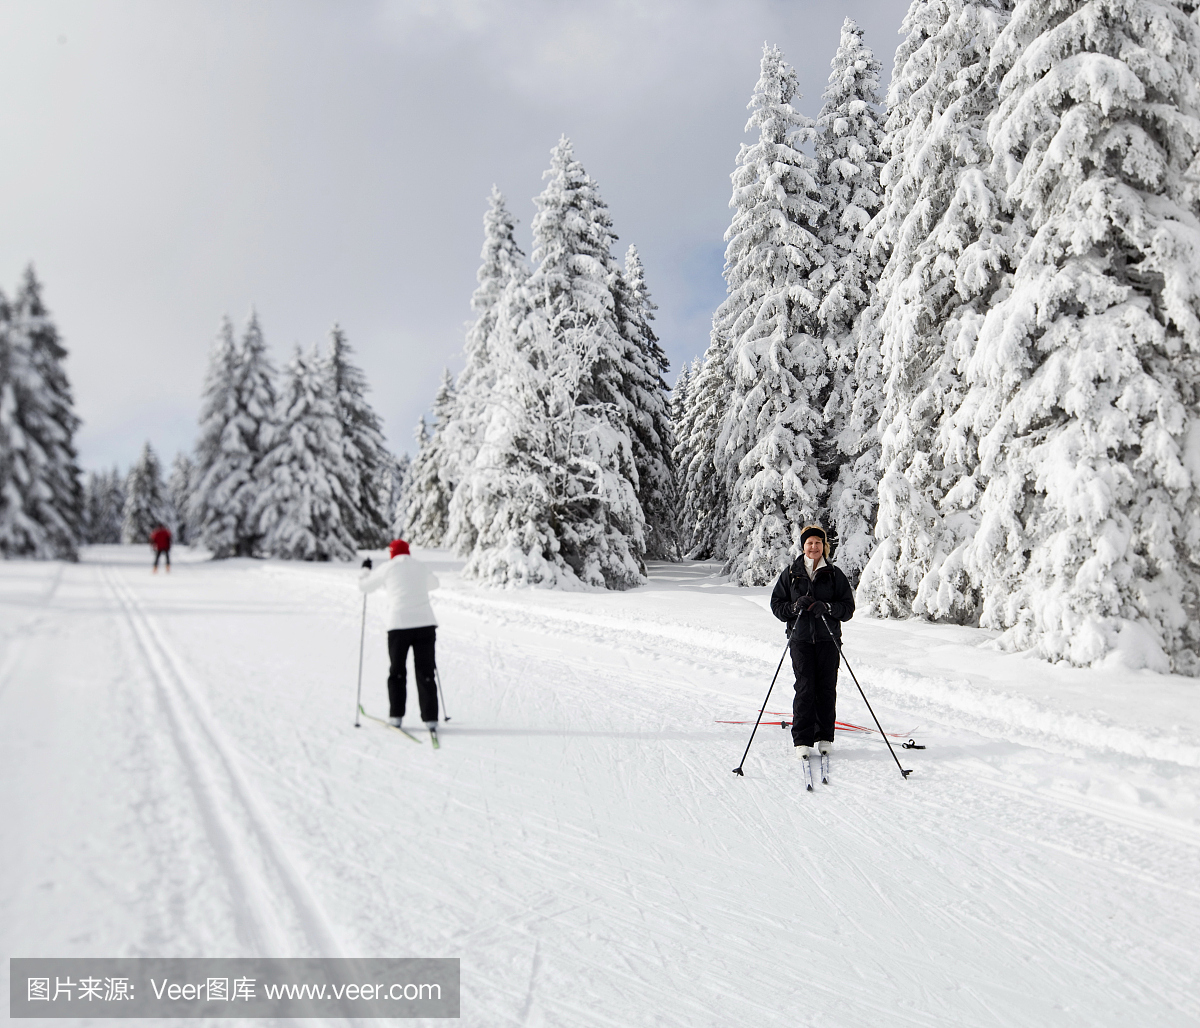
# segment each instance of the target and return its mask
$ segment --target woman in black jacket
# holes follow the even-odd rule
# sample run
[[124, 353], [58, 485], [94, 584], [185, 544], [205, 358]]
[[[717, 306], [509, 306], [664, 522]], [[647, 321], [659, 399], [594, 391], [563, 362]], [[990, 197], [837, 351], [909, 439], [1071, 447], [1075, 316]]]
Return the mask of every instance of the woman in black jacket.
[[777, 618], [787, 623], [790, 636], [790, 650], [795, 677], [792, 734], [796, 757], [807, 760], [815, 743], [823, 756], [830, 752], [834, 731], [841, 622], [850, 620], [854, 612], [854, 595], [847, 578], [841, 570], [827, 562], [829, 546], [825, 531], [819, 525], [808, 525], [801, 532], [803, 555], [780, 574], [772, 594], [771, 609]]

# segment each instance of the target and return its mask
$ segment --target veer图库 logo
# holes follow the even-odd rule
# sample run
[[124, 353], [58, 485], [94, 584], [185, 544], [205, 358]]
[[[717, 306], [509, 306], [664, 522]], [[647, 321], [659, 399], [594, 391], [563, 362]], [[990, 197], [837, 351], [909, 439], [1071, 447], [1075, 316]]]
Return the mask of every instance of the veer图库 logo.
[[460, 1002], [459, 958], [372, 958], [366, 959], [264, 958], [10, 958], [10, 1018], [184, 1018], [327, 1017], [458, 1018]]

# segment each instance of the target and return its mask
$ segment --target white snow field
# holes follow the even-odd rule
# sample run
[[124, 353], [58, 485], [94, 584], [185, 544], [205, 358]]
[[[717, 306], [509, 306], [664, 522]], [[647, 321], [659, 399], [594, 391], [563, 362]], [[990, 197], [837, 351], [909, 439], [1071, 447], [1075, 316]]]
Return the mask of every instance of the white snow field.
[[[839, 737], [830, 785], [805, 794], [786, 732], [760, 727], [741, 777], [733, 775], [751, 729], [717, 719], [754, 719], [784, 645], [783, 629], [767, 612], [767, 590], [729, 588], [710, 565], [653, 566], [650, 586], [624, 594], [487, 591], [459, 581], [458, 562], [437, 551], [422, 555], [440, 575], [438, 660], [450, 716], [439, 752], [353, 716], [361, 609], [354, 566], [207, 559], [180, 549], [173, 573], [152, 575], [144, 547], [91, 547], [78, 565], [0, 561], [0, 866], [0, 956], [448, 956], [462, 959], [462, 1024], [474, 1026], [1007, 1026], [1198, 1025], [1200, 1016], [1200, 682], [1143, 671], [1067, 669], [993, 650], [984, 631], [857, 618], [845, 627], [846, 654], [886, 727], [912, 735], [928, 749], [896, 752], [915, 773], [905, 781], [879, 737]], [[373, 595], [367, 623], [364, 704], [386, 714], [383, 598]], [[843, 668], [838, 717], [863, 725], [870, 718]], [[787, 668], [767, 709], [790, 709]]]

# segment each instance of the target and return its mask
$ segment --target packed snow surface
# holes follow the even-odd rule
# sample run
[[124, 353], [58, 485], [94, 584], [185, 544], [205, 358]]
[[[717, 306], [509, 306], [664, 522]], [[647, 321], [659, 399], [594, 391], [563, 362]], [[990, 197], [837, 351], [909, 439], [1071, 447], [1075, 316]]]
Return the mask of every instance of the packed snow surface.
[[[1144, 671], [1064, 669], [995, 650], [990, 632], [859, 617], [845, 627], [845, 653], [884, 726], [928, 747], [896, 752], [913, 775], [906, 781], [879, 737], [839, 736], [830, 785], [807, 795], [785, 731], [760, 727], [740, 777], [733, 775], [752, 727], [717, 722], [754, 719], [784, 646], [783, 630], [767, 611], [768, 590], [731, 588], [712, 565], [653, 565], [648, 586], [624, 593], [483, 590], [459, 579], [460, 563], [437, 551], [420, 554], [437, 574], [438, 660], [449, 713], [439, 752], [369, 722], [353, 726], [361, 605], [353, 565], [220, 560], [179, 550], [172, 573], [152, 575], [144, 547], [88, 548], [79, 564], [0, 562], [1, 956], [450, 956], [462, 959], [462, 1024], [474, 1026], [1005, 1026], [1194, 1025], [1200, 1022], [1200, 704], [1195, 681]], [[363, 694], [367, 710], [386, 715], [383, 602], [368, 606]], [[838, 718], [869, 725], [870, 717], [843, 667]], [[790, 709], [787, 667], [766, 709]]]

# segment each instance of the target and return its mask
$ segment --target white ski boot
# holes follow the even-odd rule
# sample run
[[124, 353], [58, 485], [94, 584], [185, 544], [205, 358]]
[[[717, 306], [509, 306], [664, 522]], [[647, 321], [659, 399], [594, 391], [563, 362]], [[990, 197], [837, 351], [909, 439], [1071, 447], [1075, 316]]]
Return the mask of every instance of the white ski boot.
[[803, 767], [806, 786], [806, 791], [813, 791], [813, 786], [811, 765], [810, 758], [812, 747], [805, 745], [796, 745], [794, 749], [795, 756], [803, 762]]

